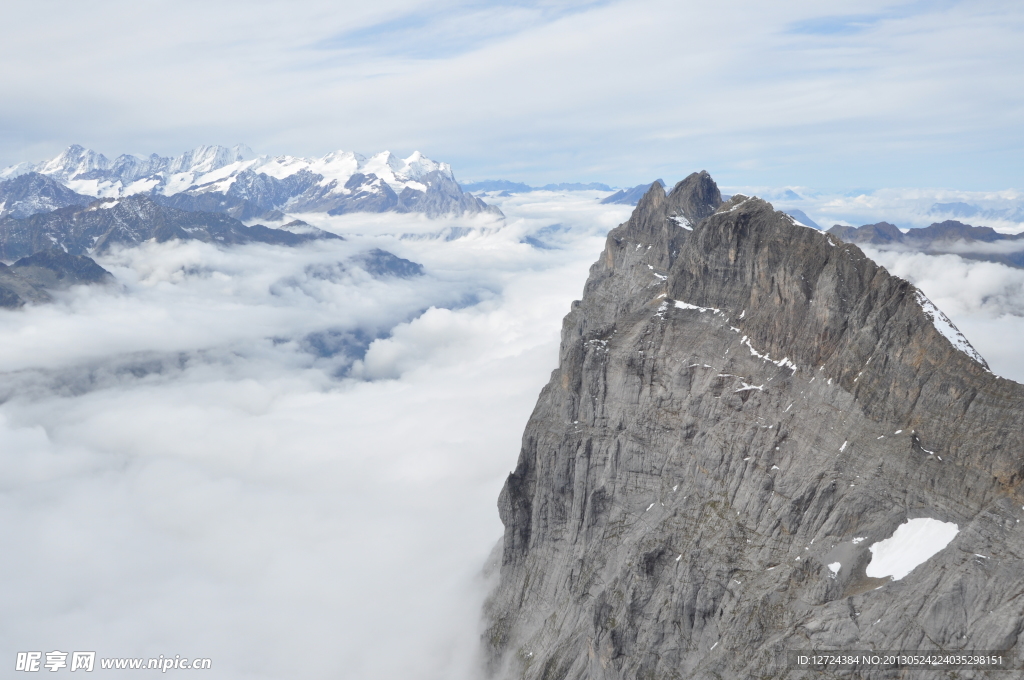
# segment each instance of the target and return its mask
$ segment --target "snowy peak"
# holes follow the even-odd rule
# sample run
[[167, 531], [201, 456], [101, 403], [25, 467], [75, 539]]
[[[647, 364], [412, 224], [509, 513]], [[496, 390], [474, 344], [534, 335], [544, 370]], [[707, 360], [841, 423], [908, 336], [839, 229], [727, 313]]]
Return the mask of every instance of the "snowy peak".
[[[98, 197], [122, 195], [155, 189], [166, 196], [194, 187], [230, 179], [247, 170], [281, 179], [305, 170], [322, 175], [324, 185], [336, 179], [339, 186], [344, 186], [354, 174], [375, 175], [400, 192], [411, 181], [416, 182], [435, 170], [454, 180], [450, 165], [431, 160], [418, 151], [403, 160], [388, 150], [368, 157], [349, 151], [337, 150], [317, 159], [288, 156], [258, 156], [246, 145], [241, 144], [230, 147], [215, 145], [202, 145], [175, 157], [163, 157], [156, 154], [145, 156], [126, 154], [119, 156], [112, 162], [103, 155], [75, 143], [53, 159], [34, 164], [22, 163], [0, 170], [0, 180], [35, 172], [55, 178], [81, 193]], [[219, 188], [225, 192], [232, 182], [228, 181]]]
[[173, 159], [167, 168], [170, 173], [180, 173], [184, 172], [198, 174], [208, 173], [237, 162], [249, 160], [256, 156], [247, 146], [240, 144], [230, 148], [216, 145], [212, 146], [202, 145]]
[[368, 158], [359, 168], [359, 172], [366, 174], [374, 174], [393, 186], [398, 185], [404, 187], [409, 181], [417, 182], [432, 172], [440, 171], [451, 179], [454, 177], [448, 164], [436, 162], [426, 157], [417, 151], [405, 159], [401, 159], [389, 151], [385, 151]]
[[[434, 216], [498, 211], [474, 197], [464, 197], [448, 164], [435, 161], [416, 151], [404, 160], [388, 150], [368, 157], [346, 150], [333, 151], [320, 158], [256, 156], [245, 144], [231, 147], [202, 145], [175, 157], [120, 155], [112, 163], [103, 155], [75, 144], [53, 159], [35, 164], [19, 164], [0, 171], [0, 181], [33, 172], [52, 178], [77, 194], [97, 198], [117, 198], [142, 193], [162, 200], [164, 204], [186, 210], [221, 212], [240, 219], [277, 215], [283, 210], [295, 212], [376, 212], [388, 210], [426, 212]], [[46, 208], [47, 201], [25, 202], [22, 209], [38, 212]]]
[[60, 179], [68, 180], [80, 175], [107, 170], [110, 165], [109, 160], [103, 155], [76, 144], [70, 146], [57, 157], [42, 164], [35, 170], [41, 174], [53, 176]]

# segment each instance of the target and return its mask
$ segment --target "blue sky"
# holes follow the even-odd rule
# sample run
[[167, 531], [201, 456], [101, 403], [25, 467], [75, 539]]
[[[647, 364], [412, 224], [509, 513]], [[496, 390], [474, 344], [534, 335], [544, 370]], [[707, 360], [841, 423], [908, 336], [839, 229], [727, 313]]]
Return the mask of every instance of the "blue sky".
[[625, 186], [661, 176], [670, 181], [703, 167], [725, 185], [795, 185], [833, 189], [893, 187], [945, 187], [967, 190], [1021, 188], [1024, 162], [1024, 7], [1018, 2], [758, 2], [564, 1], [477, 2], [401, 0], [382, 2], [130, 2], [104, 1], [71, 5], [61, 2], [18, 3], [0, 29], [1, 83], [6, 104], [0, 112], [0, 164], [50, 157], [74, 142], [114, 155], [124, 152], [174, 154], [202, 143], [247, 143], [258, 152], [319, 155], [338, 148], [370, 153], [387, 148], [403, 155], [415, 149], [453, 164], [461, 180], [504, 178], [529, 182], [598, 181]]

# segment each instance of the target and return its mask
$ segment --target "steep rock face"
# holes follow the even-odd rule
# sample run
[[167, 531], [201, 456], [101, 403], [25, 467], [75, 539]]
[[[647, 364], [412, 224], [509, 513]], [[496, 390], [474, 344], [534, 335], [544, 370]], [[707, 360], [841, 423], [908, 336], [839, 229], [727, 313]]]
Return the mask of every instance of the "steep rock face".
[[398, 196], [389, 184], [372, 173], [367, 174], [355, 173], [344, 184], [342, 191], [336, 191], [335, 182], [317, 188], [317, 192], [313, 197], [301, 196], [296, 199], [295, 206], [303, 206], [302, 210], [317, 209], [325, 210], [331, 216], [355, 212], [384, 212], [395, 209], [398, 204]]
[[[735, 196], [724, 206], [712, 179], [703, 173], [689, 176], [667, 195], [656, 185], [641, 200], [629, 221], [612, 231], [579, 300], [564, 320], [559, 362], [527, 425], [519, 460], [497, 502], [504, 529], [499, 585], [487, 606], [491, 624], [486, 636], [495, 675], [547, 680], [645, 678], [812, 678], [816, 673], [786, 671], [786, 649], [1014, 650], [1024, 624], [1024, 492], [1024, 386], [992, 375], [970, 346], [918, 290], [867, 259], [857, 247], [801, 225], [760, 199]], [[953, 542], [898, 581], [866, 576], [872, 547], [912, 517], [955, 523], [960, 529]], [[855, 677], [893, 677], [882, 671], [860, 671]]]

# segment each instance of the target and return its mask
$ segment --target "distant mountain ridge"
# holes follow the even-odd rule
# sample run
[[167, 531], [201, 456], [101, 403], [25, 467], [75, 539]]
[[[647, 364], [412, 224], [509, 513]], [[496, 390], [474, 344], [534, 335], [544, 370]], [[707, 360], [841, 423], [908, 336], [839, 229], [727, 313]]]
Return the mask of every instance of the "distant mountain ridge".
[[603, 204], [615, 204], [636, 205], [639, 201], [647, 192], [652, 187], [656, 184], [664, 188], [665, 186], [664, 180], [660, 178], [649, 184], [643, 184], [621, 190], [607, 197], [600, 202]]
[[0, 215], [24, 216], [89, 202], [83, 198], [118, 198], [142, 193], [165, 205], [191, 211], [223, 212], [239, 219], [282, 219], [285, 212], [420, 212], [432, 217], [484, 213], [501, 214], [499, 209], [461, 191], [449, 164], [431, 160], [417, 152], [402, 160], [387, 150], [370, 157], [340, 150], [315, 159], [290, 156], [257, 156], [247, 147], [201, 146], [175, 157], [120, 155], [112, 161], [101, 154], [74, 144], [55, 158], [37, 163], [21, 163], [0, 170]]
[[872, 245], [884, 249], [910, 249], [932, 254], [952, 253], [968, 259], [996, 262], [1010, 266], [1024, 268], [1024, 234], [1009, 235], [1000, 233], [989, 227], [976, 227], [954, 220], [947, 220], [924, 228], [910, 229], [905, 233], [893, 224], [884, 222], [856, 227], [840, 225], [834, 226], [827, 231], [847, 243]]
[[960, 201], [956, 202], [935, 202], [929, 209], [929, 215], [944, 216], [960, 218], [979, 218], [989, 220], [1004, 220], [1017, 223], [1024, 222], [1024, 207], [1006, 208], [987, 208]]
[[470, 192], [481, 192], [500, 191], [510, 193], [527, 193], [535, 191], [587, 191], [591, 190], [604, 191], [612, 191], [613, 188], [603, 183], [595, 182], [585, 183], [573, 182], [551, 183], [536, 187], [524, 183], [505, 180], [485, 180], [460, 184], [463, 191]]
[[65, 289], [73, 285], [84, 284], [108, 284], [114, 282], [114, 277], [89, 257], [69, 254], [59, 247], [53, 247], [20, 259], [9, 266], [0, 262], [0, 308], [15, 309], [23, 306], [27, 303], [44, 303], [52, 301], [51, 291]]
[[145, 195], [135, 195], [120, 199], [104, 199], [96, 201], [85, 207], [72, 206], [19, 219], [11, 217], [0, 219], [0, 259], [9, 260], [30, 256], [42, 250], [57, 247], [74, 256], [104, 252], [114, 245], [133, 246], [152, 239], [162, 243], [173, 239], [195, 240], [226, 245], [260, 242], [281, 245], [297, 245], [311, 240], [340, 237], [303, 224], [299, 230], [272, 229], [262, 225], [247, 226], [237, 219], [221, 213], [187, 211], [164, 205]]

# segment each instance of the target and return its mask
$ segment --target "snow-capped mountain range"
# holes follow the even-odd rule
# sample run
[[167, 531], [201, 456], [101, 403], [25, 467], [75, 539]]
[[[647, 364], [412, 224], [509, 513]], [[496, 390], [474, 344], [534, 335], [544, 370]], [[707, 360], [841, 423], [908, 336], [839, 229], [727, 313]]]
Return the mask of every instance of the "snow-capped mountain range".
[[[201, 146], [175, 157], [122, 155], [112, 161], [103, 155], [75, 144], [55, 158], [37, 163], [20, 163], [0, 170], [0, 215], [25, 215], [81, 203], [81, 199], [40, 181], [39, 176], [50, 179], [82, 197], [115, 198], [144, 193], [158, 202], [182, 209], [221, 212], [240, 219], [282, 219], [284, 212], [421, 212], [431, 216], [501, 211], [460, 190], [449, 164], [434, 161], [417, 152], [402, 160], [387, 150], [369, 157], [346, 151], [337, 151], [315, 159], [287, 156], [255, 155], [247, 146]], [[12, 202], [11, 181], [29, 175], [37, 189], [32, 196], [20, 195]], [[47, 200], [38, 199], [41, 192]]]

